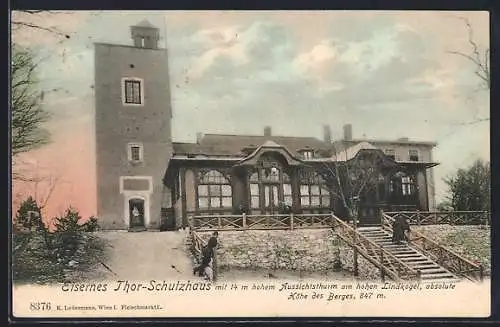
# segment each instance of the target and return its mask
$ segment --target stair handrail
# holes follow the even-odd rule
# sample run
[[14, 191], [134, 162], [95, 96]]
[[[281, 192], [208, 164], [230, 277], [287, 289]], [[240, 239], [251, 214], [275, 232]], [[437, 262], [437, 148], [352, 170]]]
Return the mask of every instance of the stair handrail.
[[[410, 238], [409, 243], [410, 242], [409, 246], [413, 245], [425, 254], [430, 256], [437, 257], [438, 263], [455, 274], [465, 277], [472, 281], [483, 281], [483, 266], [472, 261], [458, 254], [447, 247], [417, 231], [412, 230], [410, 235], [414, 235], [417, 237]], [[430, 251], [425, 247], [413, 242], [413, 241], [421, 239], [428, 243], [432, 244], [436, 248], [440, 249], [440, 251], [447, 253], [449, 257], [456, 259], [472, 267], [472, 269], [466, 270], [458, 270], [454, 267], [445, 263], [440, 256]], [[392, 223], [396, 220], [382, 211], [382, 228], [392, 232]], [[466, 274], [469, 273], [479, 273], [478, 277], [474, 274]]]
[[382, 262], [366, 253], [364, 251], [359, 245], [352, 242], [340, 233], [336, 227], [339, 225], [348, 230], [357, 236], [357, 238], [369, 244], [373, 247], [382, 252], [384, 258], [389, 259], [396, 263], [404, 269], [409, 272], [409, 276], [413, 276], [417, 279], [420, 279], [421, 273], [420, 271], [410, 266], [385, 249], [362, 234], [355, 228], [354, 228], [333, 214], [333, 230], [340, 238], [350, 246], [355, 249], [366, 259], [375, 266], [381, 269], [386, 274], [393, 278], [392, 279], [397, 281], [402, 279], [400, 275], [397, 272], [392, 270], [384, 264], [383, 259]]

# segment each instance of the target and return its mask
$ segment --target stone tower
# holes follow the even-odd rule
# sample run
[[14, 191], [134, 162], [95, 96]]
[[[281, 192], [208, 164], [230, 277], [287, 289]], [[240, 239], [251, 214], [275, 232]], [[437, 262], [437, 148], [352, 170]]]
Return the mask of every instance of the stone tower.
[[95, 43], [95, 133], [96, 143], [97, 211], [101, 227], [105, 229], [160, 229], [162, 207], [170, 207], [170, 191], [163, 186], [163, 179], [172, 151], [171, 124], [172, 112], [171, 107], [167, 50], [158, 48], [159, 30], [145, 20], [131, 28], [132, 45], [124, 45]]

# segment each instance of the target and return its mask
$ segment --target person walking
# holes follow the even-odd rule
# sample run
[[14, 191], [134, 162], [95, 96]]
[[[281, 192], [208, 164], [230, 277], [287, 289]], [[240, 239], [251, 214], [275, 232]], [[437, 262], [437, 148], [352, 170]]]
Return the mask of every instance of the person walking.
[[193, 270], [193, 275], [197, 274], [201, 277], [205, 271], [205, 270], [211, 263], [213, 259], [218, 242], [217, 237], [218, 239], [218, 233], [219, 232], [215, 231], [210, 238], [207, 243], [207, 245], [203, 248], [202, 253], [202, 259], [200, 265], [196, 266]]

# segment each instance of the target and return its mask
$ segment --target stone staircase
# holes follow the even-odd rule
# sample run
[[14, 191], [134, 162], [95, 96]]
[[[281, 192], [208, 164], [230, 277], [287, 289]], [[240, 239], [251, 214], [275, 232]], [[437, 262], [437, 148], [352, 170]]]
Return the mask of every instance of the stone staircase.
[[379, 227], [359, 227], [358, 232], [391, 253], [409, 266], [417, 270], [421, 270], [421, 279], [424, 281], [434, 282], [435, 281], [457, 281], [460, 279], [449, 271], [432, 260], [427, 256], [407, 243], [397, 244], [392, 244], [392, 235], [388, 232]]

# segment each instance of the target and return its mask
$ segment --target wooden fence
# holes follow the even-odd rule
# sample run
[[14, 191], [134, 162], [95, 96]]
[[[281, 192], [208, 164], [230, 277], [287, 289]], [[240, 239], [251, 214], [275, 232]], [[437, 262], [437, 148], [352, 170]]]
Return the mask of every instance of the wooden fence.
[[439, 224], [462, 225], [489, 225], [491, 221], [491, 213], [487, 211], [439, 211], [441, 212], [434, 211], [430, 212], [424, 211], [397, 211], [387, 212], [383, 211], [384, 214], [394, 219], [400, 217], [404, 217], [412, 225], [435, 225]]
[[190, 228], [197, 231], [214, 230], [224, 230], [228, 231], [247, 230], [288, 230], [314, 228], [331, 228], [335, 217], [331, 214], [295, 214], [263, 215], [244, 215], [207, 215], [192, 216], [188, 218]]
[[334, 216], [334, 224], [333, 228], [338, 237], [351, 247], [352, 247], [355, 252], [354, 264], [355, 274], [357, 274], [357, 258], [356, 251], [360, 254], [372, 264], [380, 270], [382, 282], [384, 281], [386, 276], [392, 280], [396, 281], [403, 280], [421, 280], [421, 272], [413, 268], [390, 252], [361, 233], [351, 225]]
[[[410, 244], [419, 250], [427, 256], [456, 275], [461, 276], [473, 281], [483, 281], [483, 266], [472, 261], [454, 252], [445, 246], [427, 237], [421, 233], [415, 231], [411, 231], [409, 240]], [[382, 217], [382, 228], [392, 233], [392, 223], [394, 222], [394, 218], [383, 212]]]

